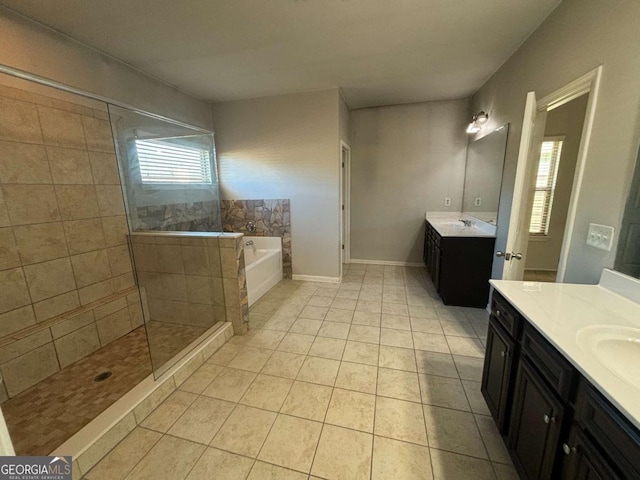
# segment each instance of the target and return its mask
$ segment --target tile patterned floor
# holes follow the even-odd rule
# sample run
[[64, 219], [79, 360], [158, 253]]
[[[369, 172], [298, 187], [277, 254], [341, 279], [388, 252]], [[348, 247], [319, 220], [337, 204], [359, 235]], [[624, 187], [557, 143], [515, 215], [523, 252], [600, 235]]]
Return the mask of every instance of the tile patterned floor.
[[[47, 455], [77, 432], [152, 372], [152, 365], [157, 368], [163, 365], [187, 345], [208, 329], [204, 328], [155, 322], [149, 322], [147, 333], [141, 326], [129, 334], [67, 367], [1, 405], [17, 454], [22, 455]], [[99, 383], [93, 382], [94, 375], [109, 369], [113, 374], [107, 381]]]
[[[179, 352], [187, 347], [192, 342], [209, 329], [209, 328], [186, 325], [180, 325], [163, 322], [151, 321], [146, 324], [147, 330], [147, 335], [152, 364], [155, 371], [162, 367], [170, 361], [174, 363], [179, 359], [173, 359]], [[218, 326], [223, 323], [217, 323]]]
[[275, 479], [507, 479], [518, 478], [479, 391], [487, 316], [483, 310], [445, 307], [435, 295], [423, 269], [352, 264], [340, 285], [283, 281], [251, 308], [251, 332], [244, 337], [234, 337], [85, 476], [91, 480], [114, 479]]
[[[135, 330], [84, 358], [68, 366], [34, 386], [2, 404], [2, 409], [17, 455], [47, 455], [69, 438], [151, 373], [151, 366], [146, 334], [143, 326]], [[92, 380], [95, 376], [105, 370], [111, 371], [112, 375], [107, 381], [97, 383]]]

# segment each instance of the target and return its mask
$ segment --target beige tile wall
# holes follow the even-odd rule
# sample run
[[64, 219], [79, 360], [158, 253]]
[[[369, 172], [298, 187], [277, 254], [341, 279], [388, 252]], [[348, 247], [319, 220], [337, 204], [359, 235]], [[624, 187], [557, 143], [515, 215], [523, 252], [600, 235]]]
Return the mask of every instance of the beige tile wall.
[[[0, 368], [7, 391], [0, 394], [12, 396], [103, 345], [125, 334], [142, 323], [140, 302], [129, 295], [135, 281], [127, 243], [127, 224], [106, 104], [92, 101], [54, 91], [48, 96], [0, 84]], [[101, 316], [101, 302], [120, 308]]]
[[246, 333], [246, 322], [248, 318], [248, 307], [242, 238], [242, 234], [204, 234], [192, 232], [170, 233], [145, 233], [132, 233], [132, 248], [139, 286], [146, 294], [149, 320], [178, 324], [209, 327], [220, 321], [229, 321], [233, 323], [235, 334]]
[[0, 369], [6, 390], [0, 390], [0, 400], [3, 401], [16, 395], [54, 373], [140, 326], [144, 323], [139, 293], [136, 287], [131, 287], [126, 290], [109, 296], [52, 319], [32, 325], [28, 328], [0, 339]]

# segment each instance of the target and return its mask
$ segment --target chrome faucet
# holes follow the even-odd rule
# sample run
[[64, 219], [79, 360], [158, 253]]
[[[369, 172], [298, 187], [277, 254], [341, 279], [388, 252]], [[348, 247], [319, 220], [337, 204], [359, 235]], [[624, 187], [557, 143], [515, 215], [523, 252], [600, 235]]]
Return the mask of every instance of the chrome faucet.
[[471, 220], [463, 219], [458, 220], [463, 223], [463, 225], [467, 227], [471, 227], [473, 224]]
[[250, 246], [254, 245], [254, 242], [251, 240], [247, 241], [245, 244], [246, 246]]
[[253, 233], [256, 231], [256, 226], [254, 222], [250, 221], [249, 221], [246, 226], [248, 232]]

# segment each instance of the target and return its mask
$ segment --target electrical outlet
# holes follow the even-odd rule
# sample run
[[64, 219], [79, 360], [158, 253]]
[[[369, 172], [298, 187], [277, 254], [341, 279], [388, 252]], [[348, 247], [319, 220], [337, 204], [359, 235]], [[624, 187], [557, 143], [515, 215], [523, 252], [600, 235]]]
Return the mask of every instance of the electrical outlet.
[[481, 197], [476, 197], [478, 198], [475, 198], [474, 202], [474, 206], [480, 206], [482, 205], [482, 201]]
[[607, 251], [611, 251], [613, 245], [614, 231], [614, 227], [591, 223], [590, 223], [587, 235], [586, 244], [593, 247]]
[[444, 201], [444, 206], [448, 207], [451, 206], [451, 199], [452, 198], [446, 197]]

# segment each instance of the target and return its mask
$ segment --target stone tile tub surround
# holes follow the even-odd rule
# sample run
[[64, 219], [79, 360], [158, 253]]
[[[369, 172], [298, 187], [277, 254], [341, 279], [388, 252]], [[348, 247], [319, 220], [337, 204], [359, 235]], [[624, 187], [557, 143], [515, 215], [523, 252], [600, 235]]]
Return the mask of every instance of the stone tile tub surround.
[[232, 321], [235, 334], [241, 334], [246, 332], [249, 315], [242, 234], [195, 232], [135, 232], [130, 235], [138, 283], [145, 298], [149, 321], [188, 325], [209, 328], [217, 322]]
[[0, 397], [14, 395], [54, 373], [61, 367], [129, 332], [141, 323], [140, 302], [131, 294], [134, 280], [127, 242], [127, 227], [124, 204], [106, 105], [38, 86], [38, 92], [51, 92], [51, 97], [31, 92], [27, 81], [24, 89], [0, 85], [0, 369], [4, 382]]
[[187, 231], [214, 232], [222, 230], [220, 214], [220, 205], [218, 200], [151, 206], [136, 206], [136, 217], [132, 218], [134, 230], [139, 231], [155, 230], [160, 231]]
[[[257, 200], [221, 200], [221, 207], [223, 230], [229, 232], [240, 232], [247, 236], [257, 236], [282, 237], [283, 271], [283, 276], [288, 279], [292, 278], [291, 222], [290, 199], [259, 199]], [[247, 222], [254, 222], [256, 226], [256, 232], [248, 232], [247, 227]]]

